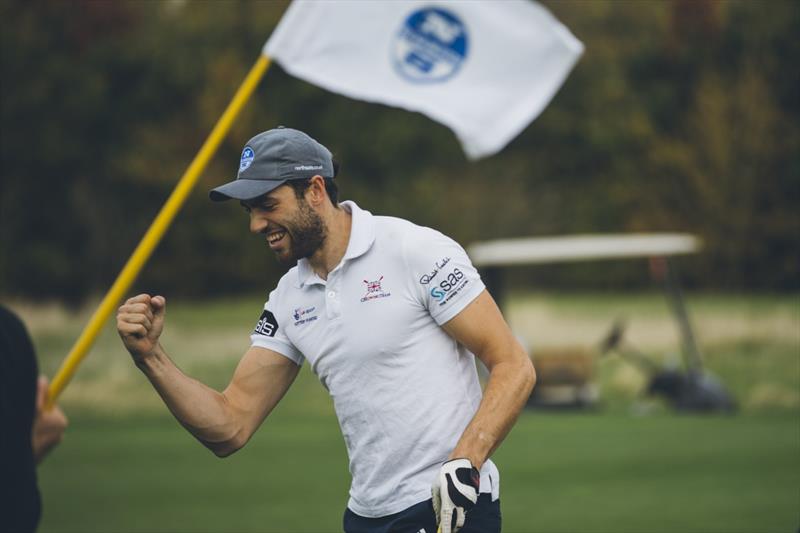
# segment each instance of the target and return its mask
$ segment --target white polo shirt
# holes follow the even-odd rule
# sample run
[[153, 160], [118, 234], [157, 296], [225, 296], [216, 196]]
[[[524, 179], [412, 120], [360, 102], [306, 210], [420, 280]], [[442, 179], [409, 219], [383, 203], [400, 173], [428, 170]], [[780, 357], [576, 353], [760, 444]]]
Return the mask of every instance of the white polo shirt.
[[[397, 218], [371, 215], [350, 201], [340, 205], [353, 214], [350, 239], [343, 259], [324, 281], [316, 275], [304, 258], [281, 278], [276, 289], [272, 291], [251, 339], [253, 345], [276, 351], [300, 365], [306, 360], [332, 397], [346, 445], [352, 479], [348, 508], [364, 517], [379, 517], [396, 513], [431, 497], [430, 489], [442, 462], [446, 460], [477, 409], [482, 395], [473, 355], [439, 327], [459, 313], [485, 289], [462, 247], [441, 233]], [[487, 460], [481, 471], [481, 490], [499, 498], [499, 475], [494, 464]]]

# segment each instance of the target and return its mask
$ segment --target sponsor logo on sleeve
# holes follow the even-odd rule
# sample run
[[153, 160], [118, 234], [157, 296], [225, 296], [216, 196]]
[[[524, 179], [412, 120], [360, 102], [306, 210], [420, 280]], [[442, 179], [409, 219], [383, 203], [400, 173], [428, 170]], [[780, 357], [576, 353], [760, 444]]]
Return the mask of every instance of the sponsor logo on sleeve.
[[433, 268], [430, 273], [426, 273], [420, 278], [419, 283], [423, 285], [428, 285], [436, 277], [440, 270], [450, 262], [451, 258], [449, 256], [435, 262]]
[[468, 285], [469, 281], [460, 269], [454, 267], [453, 272], [445, 277], [436, 285], [431, 288], [430, 293], [433, 298], [438, 302], [439, 306], [443, 306], [448, 302]]
[[264, 310], [260, 317], [253, 333], [270, 337], [274, 337], [278, 329], [278, 323], [273, 313], [268, 310]]

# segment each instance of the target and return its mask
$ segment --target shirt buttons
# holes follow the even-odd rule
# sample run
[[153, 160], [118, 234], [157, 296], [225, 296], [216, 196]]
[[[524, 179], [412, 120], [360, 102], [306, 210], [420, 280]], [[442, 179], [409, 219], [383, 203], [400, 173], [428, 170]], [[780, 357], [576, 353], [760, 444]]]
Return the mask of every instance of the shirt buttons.
[[328, 293], [328, 297], [331, 298], [335, 298], [336, 294], [336, 292], [334, 291], [329, 291]]

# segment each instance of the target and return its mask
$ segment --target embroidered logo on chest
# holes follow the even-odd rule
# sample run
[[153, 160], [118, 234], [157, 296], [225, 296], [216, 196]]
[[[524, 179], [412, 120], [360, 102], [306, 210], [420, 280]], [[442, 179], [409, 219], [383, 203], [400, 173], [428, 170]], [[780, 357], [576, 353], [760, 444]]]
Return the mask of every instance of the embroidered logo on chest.
[[359, 300], [362, 302], [380, 298], [385, 298], [391, 296], [390, 292], [384, 290], [382, 286], [383, 276], [382, 276], [377, 280], [362, 280], [366, 287], [366, 294]]
[[295, 319], [294, 326], [298, 326], [309, 322], [313, 322], [319, 318], [316, 314], [312, 315], [316, 308], [313, 306], [306, 308], [298, 308], [294, 309], [292, 316]]

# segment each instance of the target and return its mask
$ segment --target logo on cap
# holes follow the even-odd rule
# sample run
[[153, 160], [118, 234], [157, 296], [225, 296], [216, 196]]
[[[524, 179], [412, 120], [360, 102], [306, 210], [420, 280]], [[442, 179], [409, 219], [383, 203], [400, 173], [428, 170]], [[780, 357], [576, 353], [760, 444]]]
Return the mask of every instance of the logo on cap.
[[254, 159], [254, 152], [251, 147], [247, 146], [243, 150], [240, 161], [239, 172], [246, 170], [252, 163]]
[[451, 11], [437, 7], [426, 7], [412, 12], [404, 22], [394, 41], [392, 52], [395, 70], [404, 78], [415, 83], [433, 83], [445, 81], [457, 73], [467, 56], [469, 40], [465, 24]]

